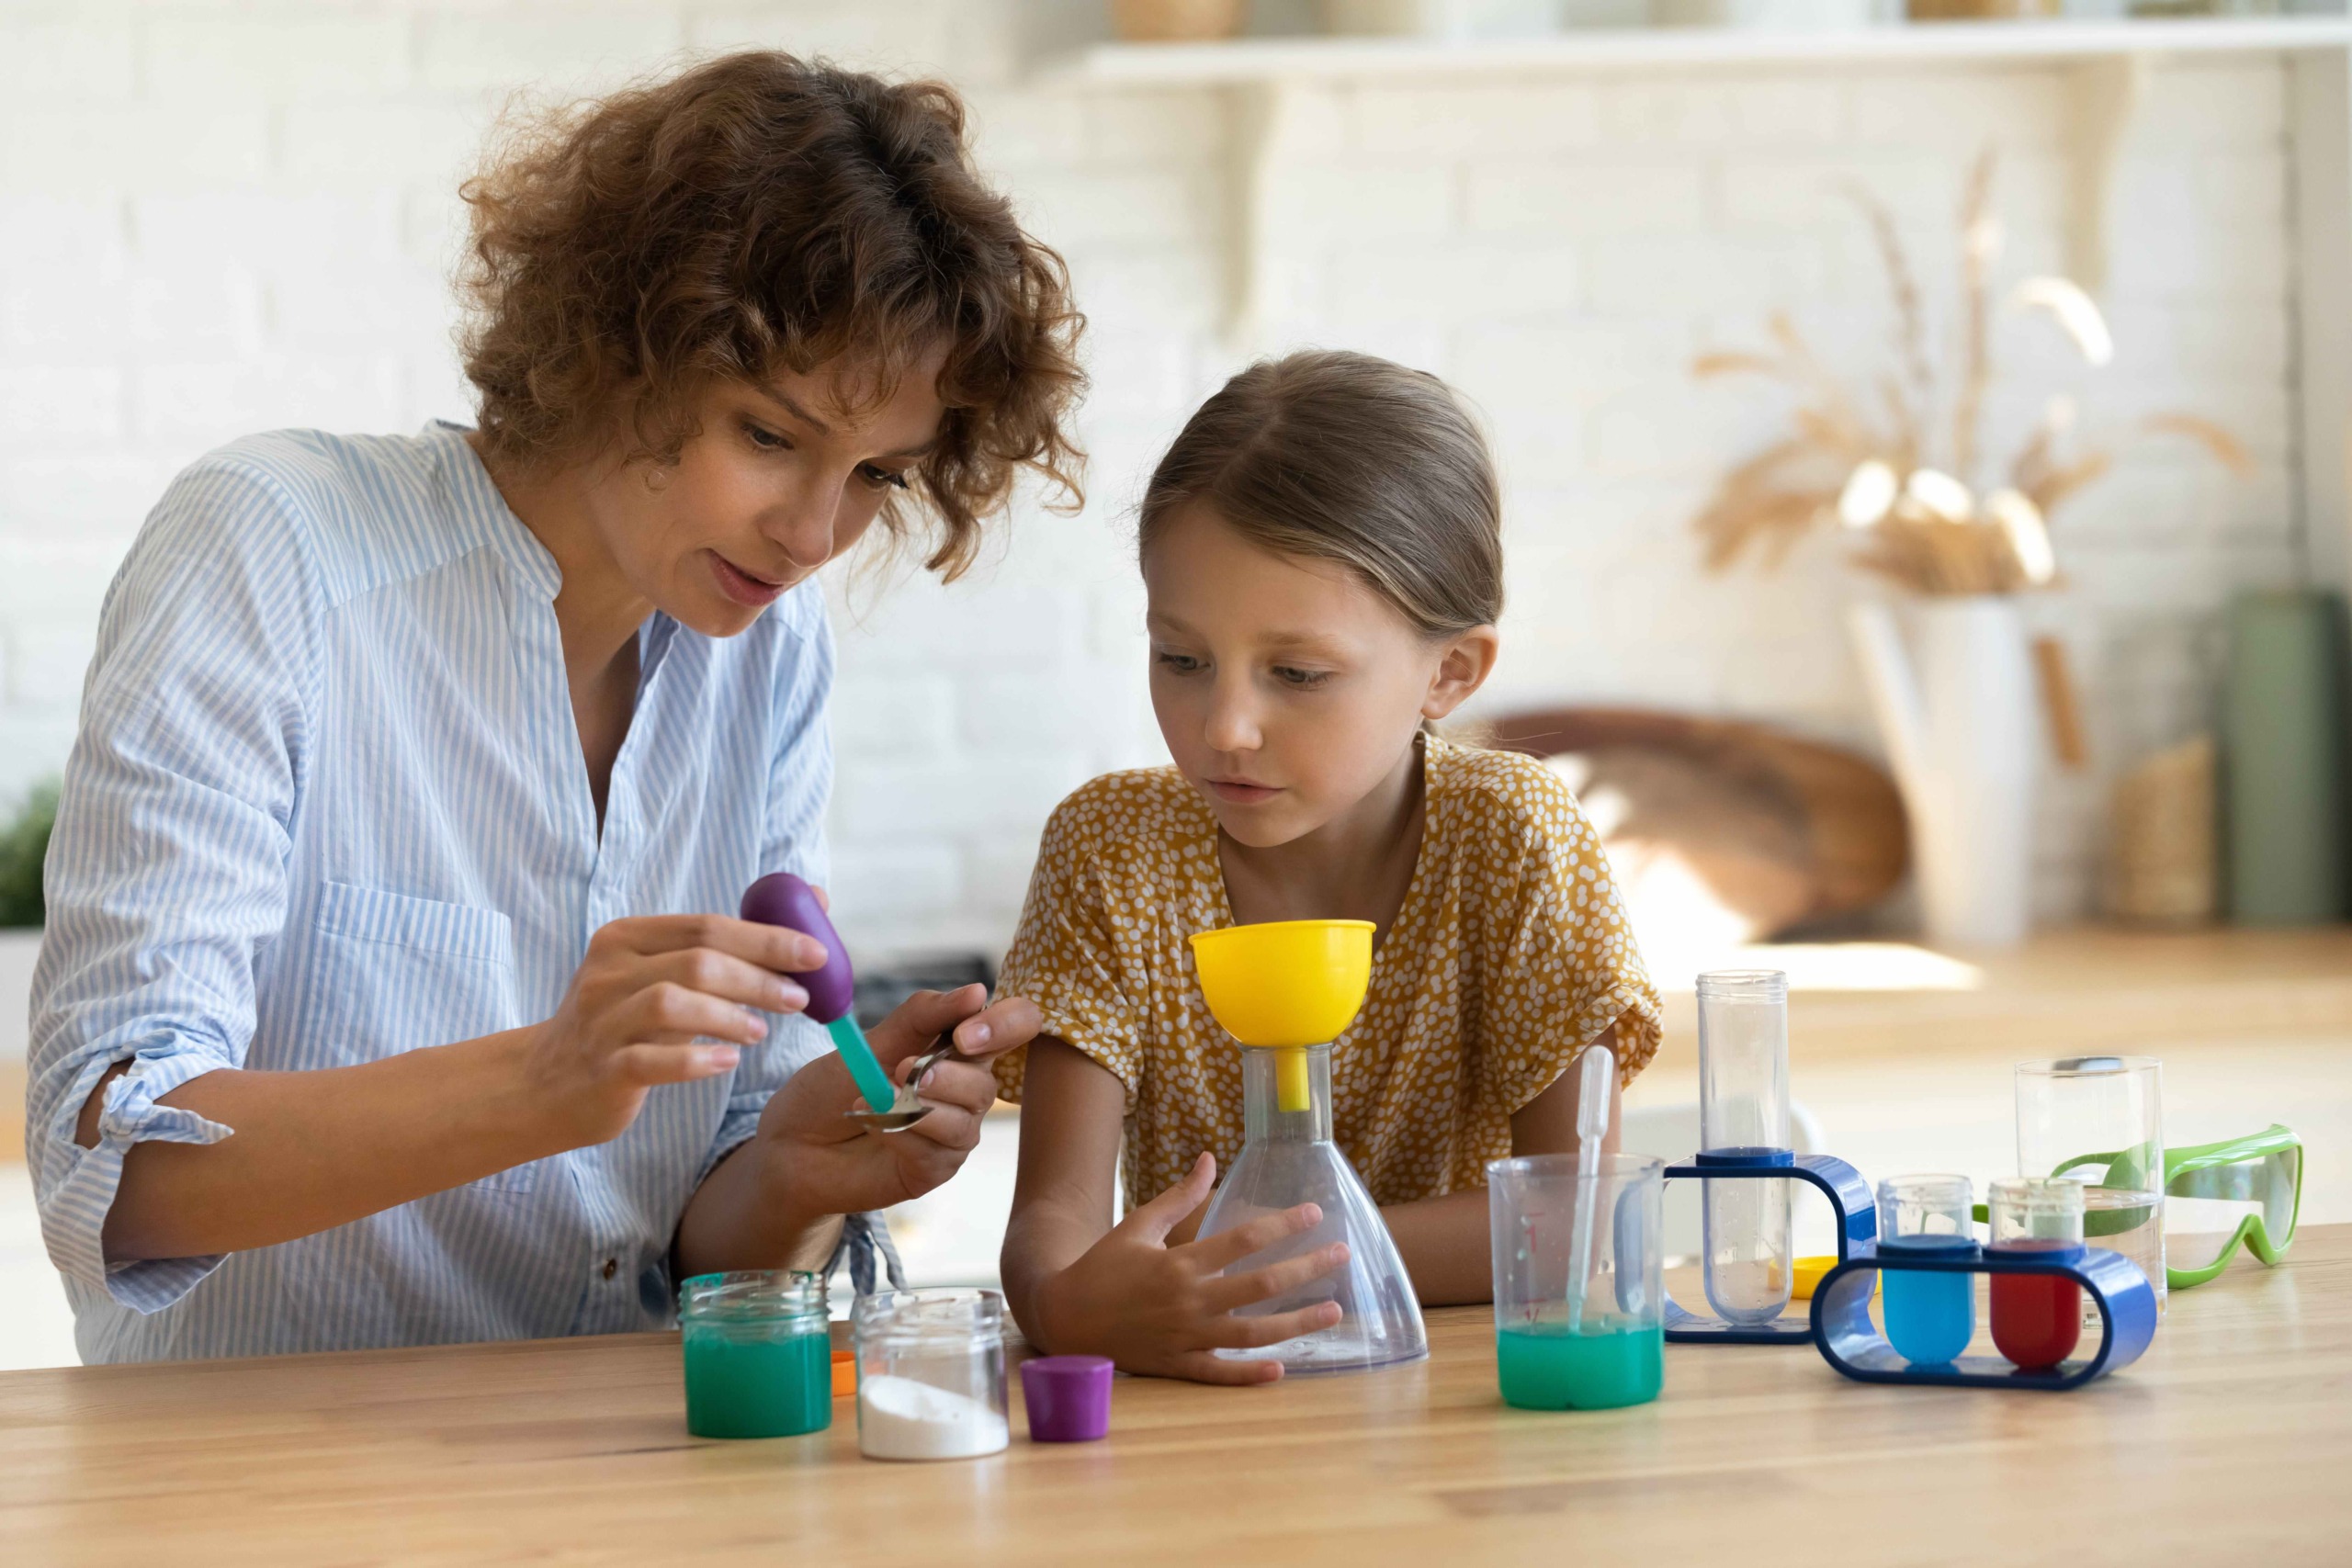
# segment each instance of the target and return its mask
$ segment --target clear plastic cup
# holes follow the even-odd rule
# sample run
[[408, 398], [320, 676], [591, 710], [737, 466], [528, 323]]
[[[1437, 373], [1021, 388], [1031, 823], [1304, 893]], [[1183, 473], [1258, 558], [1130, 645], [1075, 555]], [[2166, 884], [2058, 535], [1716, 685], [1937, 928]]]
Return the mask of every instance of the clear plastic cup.
[[[1916, 1366], [1941, 1366], [1964, 1353], [1975, 1328], [1973, 1273], [1886, 1269], [1882, 1270], [1882, 1314], [1886, 1337], [1895, 1351]], [[1964, 1175], [1920, 1175], [1886, 1178], [1878, 1187], [1879, 1253], [1884, 1257], [1962, 1258], [1977, 1252], [1972, 1231], [1973, 1185]]]
[[[2152, 1284], [2160, 1314], [2167, 1305], [2161, 1068], [2155, 1058], [2141, 1056], [2091, 1056], [2018, 1064], [2015, 1070], [2018, 1174], [2029, 1177], [2064, 1178], [2084, 1185], [2085, 1241], [2122, 1253], [2139, 1265]], [[2086, 1300], [2087, 1325], [2096, 1325], [2096, 1307]]]
[[[1701, 1149], [1710, 1155], [1785, 1156], [1791, 1146], [1786, 975], [1776, 971], [1724, 971], [1703, 974], [1697, 978], [1701, 1087]], [[1725, 1322], [1748, 1325], [1777, 1320], [1791, 1299], [1793, 1279], [1790, 1185], [1784, 1180], [1743, 1179], [1703, 1182], [1703, 1286], [1713, 1310]]]
[[[1658, 1396], [1663, 1376], [1662, 1160], [1645, 1156], [1604, 1154], [1594, 1175], [1581, 1178], [1574, 1154], [1496, 1160], [1487, 1166], [1498, 1380], [1505, 1403], [1528, 1409], [1599, 1409], [1645, 1403]], [[1590, 1184], [1585, 1212], [1595, 1217], [1589, 1239], [1576, 1235], [1580, 1183]]]
[[861, 1453], [876, 1460], [927, 1461], [968, 1458], [1001, 1451], [1010, 1441], [1002, 1296], [982, 1290], [884, 1291], [858, 1298], [852, 1317], [858, 1376], [858, 1418]]

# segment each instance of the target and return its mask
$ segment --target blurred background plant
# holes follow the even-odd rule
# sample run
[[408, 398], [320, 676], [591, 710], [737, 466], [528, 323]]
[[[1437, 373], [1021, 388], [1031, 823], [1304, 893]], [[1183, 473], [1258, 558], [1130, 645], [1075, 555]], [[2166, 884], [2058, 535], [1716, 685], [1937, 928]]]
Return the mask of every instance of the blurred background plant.
[[44, 923], [42, 870], [58, 803], [58, 785], [53, 782], [40, 784], [29, 792], [11, 819], [0, 830], [0, 928], [39, 927]]
[[[1996, 154], [1988, 148], [1975, 161], [1962, 197], [1955, 379], [1946, 389], [1928, 354], [1929, 325], [1916, 275], [1886, 204], [1858, 185], [1848, 191], [1871, 224], [1894, 309], [1894, 363], [1860, 394], [1826, 368], [1784, 311], [1770, 318], [1771, 349], [1710, 353], [1693, 362], [1697, 377], [1758, 374], [1784, 382], [1799, 399], [1792, 433], [1729, 470], [1695, 522], [1710, 570], [1726, 570], [1750, 552], [1774, 566], [1804, 531], [1832, 519], [1857, 536], [1856, 563], [1919, 595], [2003, 593], [2051, 585], [2059, 574], [2048, 522], [2058, 505], [2112, 469], [2117, 454], [2105, 446], [2070, 453], [2077, 411], [2073, 398], [2054, 395], [1996, 486], [1980, 489], [1981, 424], [1994, 374], [1990, 348], [1995, 272], [2003, 233], [1991, 202]], [[2086, 291], [2063, 276], [2027, 276], [2007, 293], [2007, 308], [2046, 315], [2094, 368], [2112, 360], [2115, 344], [2101, 310]], [[2140, 420], [2133, 434], [2188, 438], [2240, 478], [2256, 471], [2250, 454], [2225, 428], [2190, 412], [2166, 412]]]

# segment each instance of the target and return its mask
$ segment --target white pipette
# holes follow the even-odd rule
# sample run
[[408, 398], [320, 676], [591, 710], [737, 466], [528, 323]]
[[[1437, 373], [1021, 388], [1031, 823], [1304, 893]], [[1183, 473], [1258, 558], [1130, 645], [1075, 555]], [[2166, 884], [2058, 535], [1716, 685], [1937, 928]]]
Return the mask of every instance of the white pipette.
[[1588, 1047], [1579, 1059], [1578, 1100], [1577, 1119], [1578, 1178], [1571, 1241], [1575, 1259], [1569, 1283], [1569, 1332], [1579, 1332], [1592, 1259], [1595, 1193], [1603, 1142], [1608, 1133], [1615, 1070], [1613, 1054], [1605, 1044]]

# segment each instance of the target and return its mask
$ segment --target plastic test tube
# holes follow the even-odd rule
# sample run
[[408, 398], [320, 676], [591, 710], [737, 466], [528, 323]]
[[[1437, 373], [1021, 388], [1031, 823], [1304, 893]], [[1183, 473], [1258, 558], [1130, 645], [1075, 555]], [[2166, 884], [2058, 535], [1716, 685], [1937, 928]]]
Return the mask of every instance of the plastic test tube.
[[[1894, 1350], [1916, 1366], [1941, 1366], [1962, 1355], [1974, 1334], [1973, 1273], [1887, 1269], [1881, 1272], [1884, 1334]], [[1883, 1256], [1912, 1252], [1924, 1257], [1967, 1257], [1977, 1250], [1972, 1234], [1973, 1185], [1964, 1175], [1924, 1175], [1887, 1178], [1878, 1187], [1879, 1252]]]
[[[1995, 1274], [1990, 1280], [1990, 1330], [1996, 1349], [2020, 1369], [2035, 1371], [2054, 1367], [2075, 1350], [2083, 1329], [2084, 1301], [2081, 1288], [2074, 1280], [2052, 1276]], [[2056, 1262], [2078, 1262], [2086, 1254], [2084, 1187], [2074, 1180], [2018, 1177], [1994, 1179], [1987, 1188], [1992, 1252], [2015, 1257], [2035, 1257]]]
[[[1711, 1154], [1783, 1154], [1790, 1148], [1786, 976], [1778, 971], [1724, 971], [1698, 976], [1702, 1152]], [[1751, 1325], [1778, 1318], [1792, 1297], [1792, 1271], [1790, 1185], [1781, 1180], [1736, 1179], [1703, 1182], [1704, 1292], [1714, 1312], [1726, 1322]]]

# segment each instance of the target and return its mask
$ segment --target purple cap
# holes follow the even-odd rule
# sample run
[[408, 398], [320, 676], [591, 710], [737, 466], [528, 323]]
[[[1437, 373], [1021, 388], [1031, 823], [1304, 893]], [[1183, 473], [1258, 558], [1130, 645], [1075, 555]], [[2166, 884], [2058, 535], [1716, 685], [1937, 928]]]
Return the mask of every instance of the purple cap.
[[828, 956], [818, 969], [795, 973], [808, 994], [807, 1017], [826, 1025], [850, 1012], [854, 1001], [854, 979], [845, 948], [808, 882], [790, 873], [775, 873], [758, 879], [744, 893], [740, 912], [742, 919], [787, 927], [815, 938], [823, 944]]
[[1108, 1431], [1114, 1368], [1111, 1359], [1096, 1356], [1055, 1356], [1027, 1359], [1020, 1364], [1030, 1438], [1037, 1442], [1082, 1442], [1102, 1439]]

